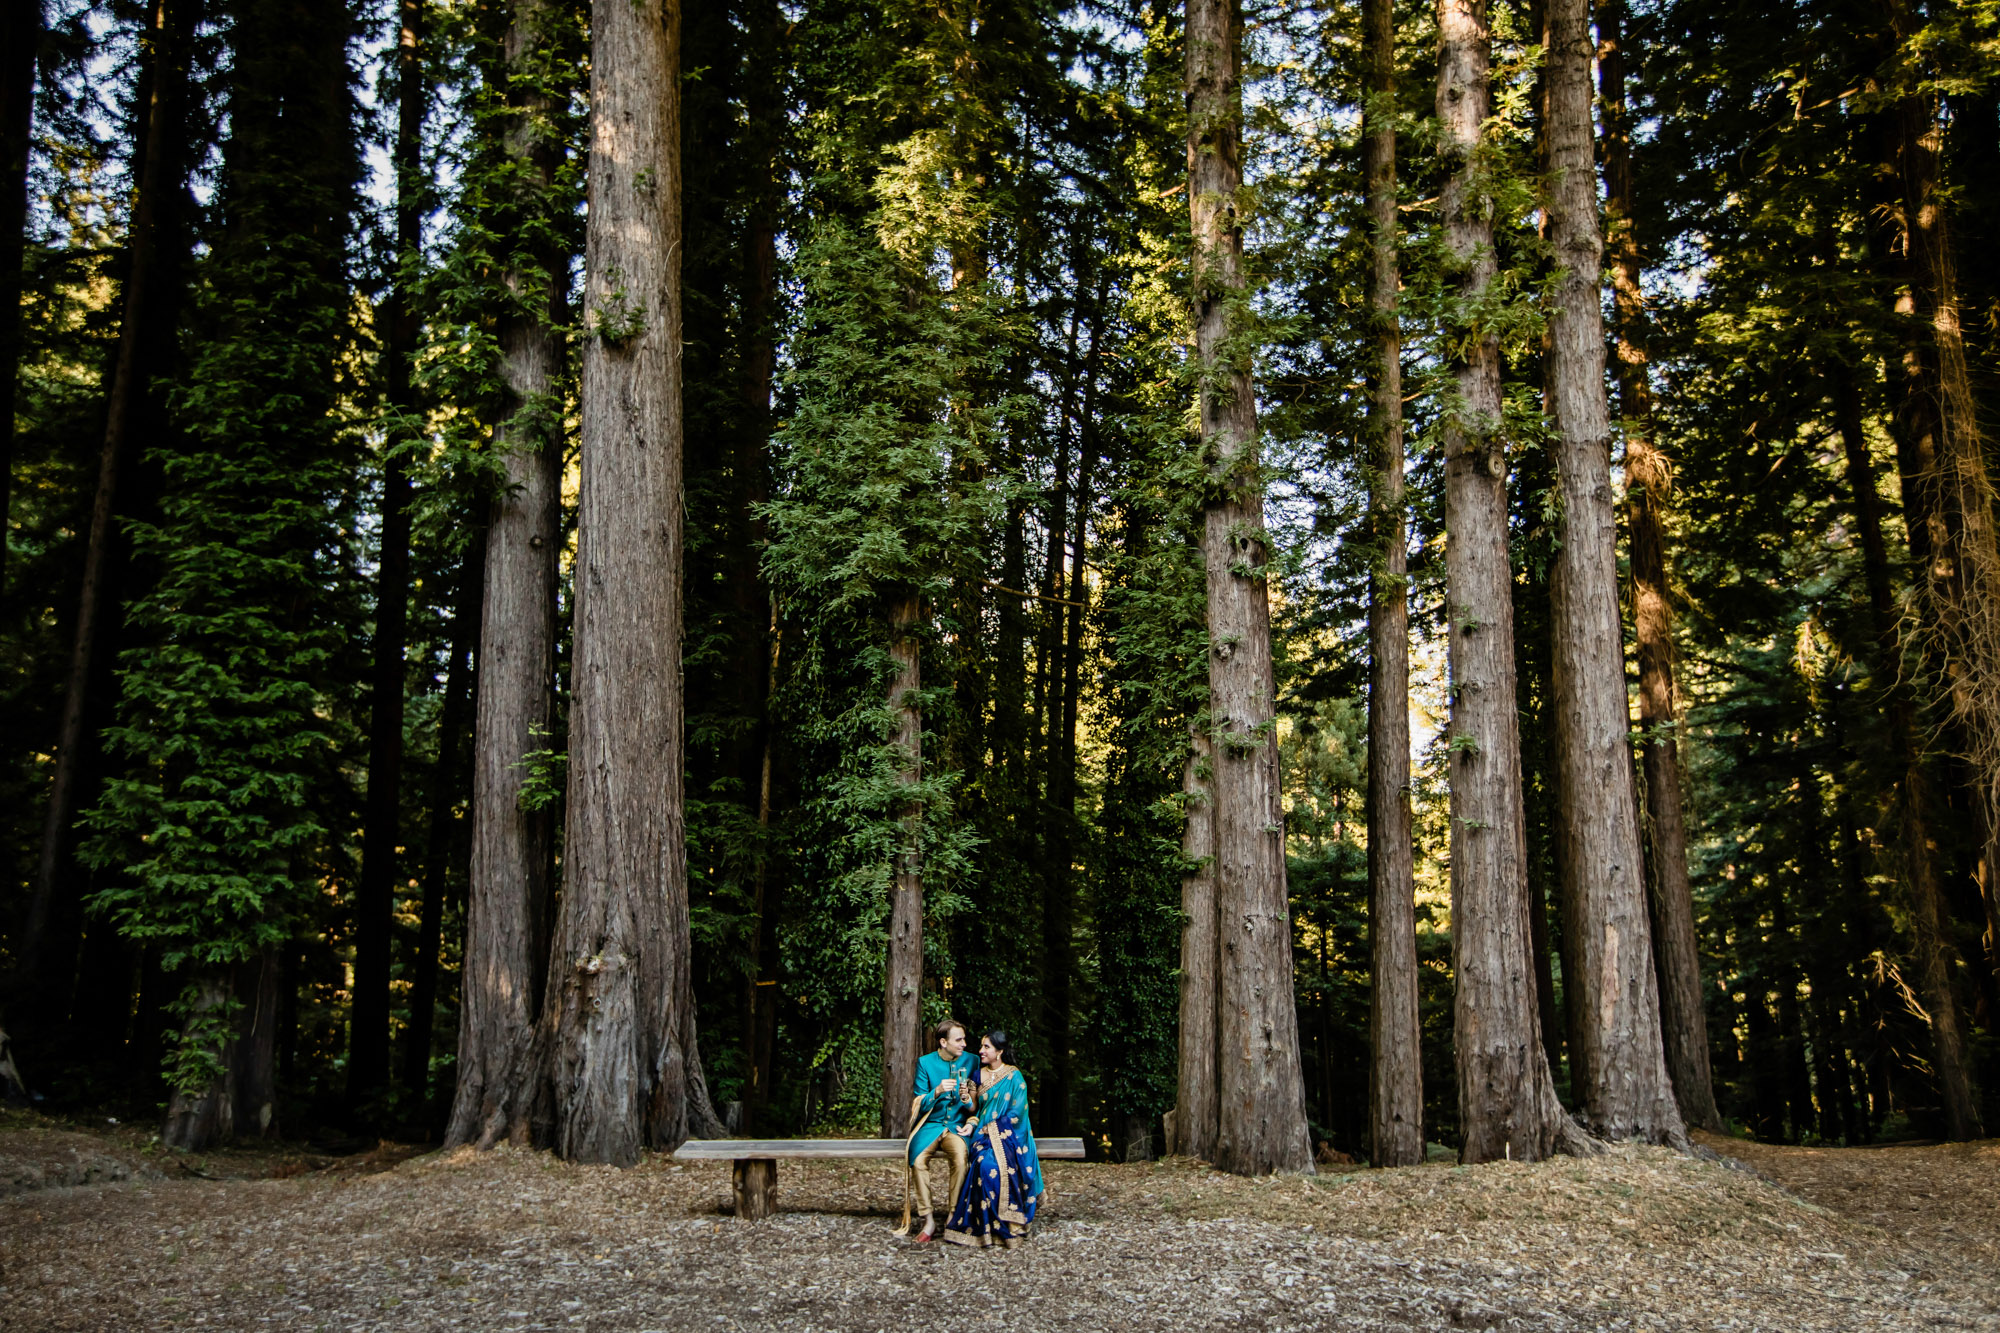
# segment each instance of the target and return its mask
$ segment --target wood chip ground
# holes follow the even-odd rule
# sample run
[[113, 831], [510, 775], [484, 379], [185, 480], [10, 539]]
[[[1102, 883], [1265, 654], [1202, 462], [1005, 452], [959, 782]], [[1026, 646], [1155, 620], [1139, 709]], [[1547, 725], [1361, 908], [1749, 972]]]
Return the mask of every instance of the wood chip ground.
[[[212, 1179], [161, 1162], [95, 1183], [20, 1188], [0, 1202], [0, 1327], [10, 1331], [206, 1329], [391, 1330], [900, 1330], [928, 1324], [1035, 1330], [1591, 1329], [1746, 1330], [2000, 1329], [2000, 1144], [1844, 1150], [1782, 1149], [1708, 1140], [1751, 1168], [1648, 1149], [1620, 1149], [1600, 1159], [1239, 1181], [1185, 1161], [1140, 1165], [1051, 1164], [1054, 1201], [1025, 1249], [998, 1253], [912, 1245], [891, 1234], [896, 1175], [885, 1164], [785, 1163], [779, 1171], [780, 1216], [752, 1223], [728, 1217], [729, 1166], [649, 1160], [633, 1170], [571, 1166], [526, 1150], [433, 1154], [399, 1162], [397, 1149], [325, 1164], [298, 1157], [279, 1179]], [[37, 1130], [0, 1133], [0, 1168], [22, 1157]], [[51, 1138], [39, 1169], [85, 1146]]]

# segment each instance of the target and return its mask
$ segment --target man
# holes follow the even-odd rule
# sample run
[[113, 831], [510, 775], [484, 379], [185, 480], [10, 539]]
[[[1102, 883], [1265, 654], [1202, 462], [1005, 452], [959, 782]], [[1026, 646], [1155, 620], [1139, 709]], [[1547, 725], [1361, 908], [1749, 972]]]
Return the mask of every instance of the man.
[[909, 1234], [912, 1192], [923, 1212], [924, 1224], [915, 1241], [922, 1243], [933, 1239], [934, 1221], [929, 1172], [930, 1159], [940, 1146], [949, 1163], [951, 1184], [945, 1208], [949, 1211], [966, 1175], [969, 1154], [966, 1138], [955, 1131], [967, 1110], [964, 1096], [976, 1067], [976, 1058], [968, 1053], [963, 1025], [948, 1019], [935, 1026], [937, 1050], [920, 1057], [913, 1082], [913, 1100], [907, 1149], [906, 1210], [900, 1234]]

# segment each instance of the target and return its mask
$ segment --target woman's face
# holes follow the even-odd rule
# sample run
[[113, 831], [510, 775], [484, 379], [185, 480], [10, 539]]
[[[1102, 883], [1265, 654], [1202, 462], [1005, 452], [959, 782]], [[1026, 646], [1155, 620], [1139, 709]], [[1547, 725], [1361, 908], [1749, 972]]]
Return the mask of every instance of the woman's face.
[[995, 1049], [990, 1039], [982, 1037], [979, 1050], [979, 1055], [982, 1065], [989, 1067], [997, 1066], [1001, 1061], [1001, 1056]]

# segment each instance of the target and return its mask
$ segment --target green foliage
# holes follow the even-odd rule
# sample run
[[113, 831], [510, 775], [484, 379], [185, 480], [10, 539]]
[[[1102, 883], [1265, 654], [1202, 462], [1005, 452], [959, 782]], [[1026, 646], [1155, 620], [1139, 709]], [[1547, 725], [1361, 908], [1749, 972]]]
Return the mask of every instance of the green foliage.
[[237, 1035], [236, 1028], [244, 1008], [240, 1000], [231, 999], [219, 1004], [206, 1004], [199, 986], [186, 986], [174, 1004], [177, 1011], [187, 1016], [179, 1030], [174, 1035], [163, 1065], [168, 1087], [177, 1092], [193, 1095], [211, 1087], [229, 1072], [223, 1055]]
[[[1191, 356], [1181, 7], [1138, 0], [1072, 13], [1025, 1], [818, 0], [687, 12], [683, 82], [687, 816], [694, 983], [711, 1086], [720, 1102], [746, 1098], [762, 997], [776, 997], [769, 1126], [855, 1128], [874, 1121], [888, 883], [894, 859], [913, 850], [925, 871], [925, 1014], [1009, 1029], [1038, 1099], [1115, 1156], [1174, 1099], [1183, 767], [1206, 719], [1201, 513], [1214, 482], [1199, 446]], [[349, 56], [347, 11], [314, 0], [258, 0], [218, 12], [195, 69], [190, 308], [163, 316], [156, 403], [120, 529], [131, 539], [102, 787], [88, 803], [89, 966], [143, 979], [148, 998], [206, 983], [211, 1003], [244, 963], [282, 951], [299, 1090], [338, 1074], [350, 997], [349, 895], [363, 786], [357, 719], [381, 463], [399, 450], [416, 484], [404, 826], [456, 900], [465, 865], [462, 761], [441, 727], [447, 672], [478, 612], [461, 584], [501, 481], [500, 428], [513, 449], [565, 438], [583, 339], [634, 333], [635, 306], [578, 307], [572, 285], [585, 201], [585, 9], [553, 6], [524, 49], [506, 50], [507, 7], [433, 5], [424, 72], [436, 85], [425, 178], [438, 180], [426, 250], [379, 263], [386, 216], [356, 196], [363, 125], [349, 104], [350, 59], [393, 65], [376, 29]], [[2000, 251], [1970, 242], [2000, 198], [1993, 11], [1985, 2], [1914, 10], [1903, 41], [1877, 13], [1818, 2], [1757, 10], [1702, 0], [1641, 0], [1625, 30], [1635, 62], [1637, 222], [1649, 273], [1654, 438], [1675, 461], [1673, 560], [1694, 874], [1717, 1076], [1726, 1111], [1769, 1138], [1865, 1139], [1935, 1125], [1926, 1020], [1915, 1003], [1906, 894], [1897, 879], [1903, 773], [1890, 751], [1891, 700], [1946, 752], [1936, 662], [1883, 649], [1872, 583], [1886, 578], [1892, 609], [1912, 577], [1895, 472], [1910, 469], [1902, 374], [1926, 335], [1899, 306], [1891, 117], [1911, 90], [1938, 97], [1945, 202], [1959, 237], [1965, 325], [1978, 366], [2000, 341]], [[1314, 1137], [1360, 1155], [1366, 1140], [1367, 225], [1361, 212], [1355, 7], [1259, 11], [1248, 36], [1245, 219], [1249, 287], [1228, 356], [1253, 366], [1267, 507], [1297, 991]], [[1553, 257], [1539, 234], [1541, 57], [1528, 5], [1495, 8], [1494, 112], [1474, 166], [1492, 207], [1498, 281], [1467, 304], [1439, 229], [1431, 7], [1400, 3], [1398, 97], [1413, 636], [1420, 994], [1430, 1136], [1454, 1126], [1439, 440], [1462, 408], [1443, 369], [1457, 341], [1491, 334], [1508, 386], [1498, 422], [1513, 503], [1512, 557], [1531, 900], [1560, 948], [1548, 605], [1560, 499], [1540, 400]], [[27, 900], [119, 312], [133, 158], [132, 10], [62, 19], [39, 89], [0, 695], [22, 737], [3, 784], [15, 925]], [[1974, 832], [1953, 765], [1929, 756], [1954, 975], [1988, 1090], [1999, 1088]], [[183, 1091], [205, 1086], [241, 1015], [182, 995], [180, 1037], [136, 1049]], [[415, 411], [390, 420], [377, 401], [384, 273], [421, 321]], [[913, 785], [895, 741], [894, 609], [916, 602], [922, 772]], [[555, 387], [529, 402], [509, 393], [500, 366], [512, 330], [564, 335]], [[568, 761], [561, 723], [520, 761], [523, 808], [559, 812]], [[1845, 445], [1857, 429], [1884, 516], [1887, 574], [1869, 568]], [[445, 920], [447, 968], [457, 963], [457, 908]], [[519, 161], [525, 146], [554, 177], [546, 188]]]
[[562, 800], [566, 790], [568, 757], [566, 750], [544, 748], [530, 751], [523, 755], [517, 766], [525, 770], [517, 798], [518, 807], [525, 812], [539, 811], [555, 806]]
[[[130, 939], [156, 948], [164, 970], [213, 973], [272, 949], [288, 937], [321, 881], [323, 843], [344, 783], [334, 765], [341, 738], [334, 668], [349, 551], [343, 528], [354, 454], [343, 398], [344, 360], [352, 345], [344, 253], [356, 171], [343, 64], [346, 24], [330, 13], [308, 10], [296, 38], [323, 62], [314, 134], [303, 139], [275, 114], [286, 84], [303, 76], [265, 24], [285, 21], [276, 11], [254, 11], [236, 21], [231, 100], [234, 134], [224, 162], [219, 201], [225, 224], [201, 273], [196, 320], [205, 335], [171, 401], [182, 433], [155, 455], [165, 480], [157, 519], [129, 524], [136, 558], [157, 572], [127, 615], [151, 644], [122, 656], [117, 722], [105, 731], [106, 748], [120, 763], [89, 816], [88, 861], [109, 873], [90, 902]], [[207, 1045], [181, 1046], [176, 1078]]]

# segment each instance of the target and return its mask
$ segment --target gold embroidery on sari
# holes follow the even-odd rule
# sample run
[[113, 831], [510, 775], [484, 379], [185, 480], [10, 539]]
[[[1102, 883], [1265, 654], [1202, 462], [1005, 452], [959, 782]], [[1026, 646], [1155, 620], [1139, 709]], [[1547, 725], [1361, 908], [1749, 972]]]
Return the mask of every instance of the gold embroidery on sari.
[[[998, 1244], [1008, 1249], [1018, 1248], [1026, 1238], [1028, 1219], [1024, 1209], [1015, 1202], [1014, 1180], [1015, 1168], [1008, 1166], [1003, 1140], [1012, 1135], [995, 1120], [989, 1122], [981, 1129], [992, 1151], [998, 1194], [993, 1216], [987, 1219], [988, 1230], [982, 1235], [948, 1227], [942, 1235], [947, 1242], [970, 1247], [985, 1248]], [[991, 1084], [977, 1088], [975, 1096], [982, 1102], [1009, 1078], [1018, 1074], [1018, 1070], [1010, 1068], [1005, 1075]], [[975, 1152], [967, 1174], [967, 1182], [975, 1189], [981, 1188], [978, 1163]], [[991, 1229], [1003, 1223], [1013, 1229], [1014, 1235], [1003, 1238], [994, 1236]]]

